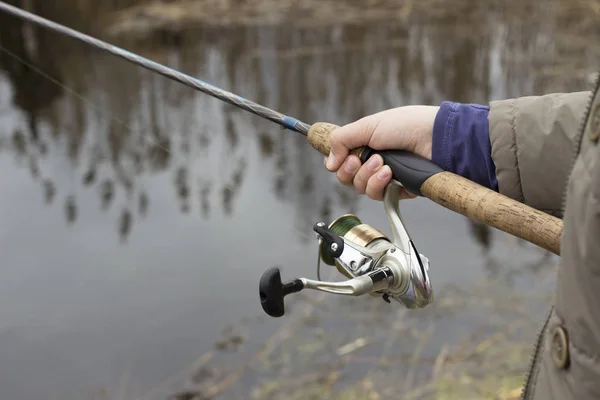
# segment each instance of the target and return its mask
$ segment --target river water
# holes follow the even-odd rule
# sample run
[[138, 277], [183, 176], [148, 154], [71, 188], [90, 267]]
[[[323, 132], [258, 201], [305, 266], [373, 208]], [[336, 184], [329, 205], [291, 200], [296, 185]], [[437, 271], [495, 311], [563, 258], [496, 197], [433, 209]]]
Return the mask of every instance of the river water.
[[[0, 45], [62, 84], [58, 85], [4, 53], [0, 53], [0, 397], [6, 399], [85, 399], [106, 390], [114, 399], [124, 376], [134, 391], [146, 392], [214, 346], [224, 326], [262, 314], [257, 293], [258, 280], [265, 269], [278, 264], [284, 279], [296, 276], [315, 277], [316, 247], [311, 225], [351, 212], [384, 232], [390, 232], [382, 204], [356, 195], [323, 168], [322, 157], [299, 135], [113, 57], [43, 30], [28, 31], [19, 21], [0, 14]], [[306, 122], [325, 121], [342, 124], [383, 109], [410, 104], [438, 104], [444, 100], [484, 103], [494, 99], [560, 90], [587, 90], [585, 78], [540, 75], [540, 66], [555, 66], [562, 56], [554, 41], [565, 30], [548, 19], [539, 23], [506, 17], [500, 11], [480, 20], [429, 22], [424, 17], [411, 24], [377, 23], [306, 28], [284, 25], [241, 27], [201, 27], [159, 40], [122, 44], [129, 49]], [[487, 276], [491, 257], [512, 264], [536, 257], [540, 251], [531, 246], [515, 247], [513, 239], [496, 231], [478, 229], [464, 218], [424, 199], [403, 202], [400, 209], [419, 250], [432, 261], [431, 278], [435, 287], [474, 282]], [[258, 343], [294, 313], [280, 320], [265, 319], [250, 335]], [[78, 12], [45, 14], [73, 27], [83, 24]], [[593, 72], [592, 57], [581, 53], [582, 64]]]

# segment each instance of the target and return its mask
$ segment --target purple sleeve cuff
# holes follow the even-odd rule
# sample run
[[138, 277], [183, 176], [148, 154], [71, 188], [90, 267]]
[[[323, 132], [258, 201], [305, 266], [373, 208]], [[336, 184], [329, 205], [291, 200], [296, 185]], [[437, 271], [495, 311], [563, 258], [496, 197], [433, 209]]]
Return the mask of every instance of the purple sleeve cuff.
[[475, 104], [464, 104], [446, 101], [441, 104], [434, 123], [432, 143], [432, 161], [445, 170], [464, 177], [498, 192], [498, 186], [494, 163], [491, 157], [491, 146], [489, 136], [489, 128], [488, 119], [489, 107]]

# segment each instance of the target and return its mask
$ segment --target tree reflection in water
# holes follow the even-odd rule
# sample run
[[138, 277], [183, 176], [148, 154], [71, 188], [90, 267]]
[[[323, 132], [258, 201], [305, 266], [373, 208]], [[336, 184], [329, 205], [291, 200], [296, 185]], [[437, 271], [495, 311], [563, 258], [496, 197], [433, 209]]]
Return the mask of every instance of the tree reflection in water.
[[[76, 223], [78, 216], [76, 189], [57, 186], [55, 178], [40, 165], [49, 158], [67, 157], [80, 185], [98, 192], [100, 209], [105, 211], [118, 206], [117, 233], [123, 242], [130, 234], [137, 218], [152, 212], [150, 193], [144, 183], [168, 172], [181, 212], [206, 218], [218, 210], [231, 217], [254, 162], [252, 151], [257, 148], [261, 161], [272, 168], [268, 175], [274, 196], [296, 206], [298, 229], [308, 231], [315, 219], [330, 220], [335, 206], [353, 213], [358, 197], [349, 188], [332, 185], [331, 177], [323, 168], [320, 156], [299, 136], [182, 85], [45, 30], [27, 26], [20, 20], [0, 13], [0, 35], [3, 47], [63, 84], [68, 90], [44, 77], [5, 52], [0, 52], [0, 69], [13, 87], [12, 103], [24, 116], [9, 141], [1, 137], [0, 149], [27, 163], [32, 178], [39, 182], [45, 204], [53, 206], [56, 196], [62, 196], [66, 222]], [[518, 37], [529, 41], [511, 40], [513, 30], [506, 31], [499, 16], [480, 19], [469, 14], [468, 32], [455, 29], [450, 36], [445, 25], [380, 24], [291, 29], [287, 26], [263, 26], [201, 27], [169, 37], [160, 45], [143, 42], [121, 44], [127, 48], [273, 108], [307, 121], [329, 121], [342, 124], [386, 108], [415, 103], [436, 104], [443, 100], [486, 102], [492, 98], [539, 92], [545, 79], [536, 71], [536, 60], [548, 58], [548, 47], [534, 47], [540, 37], [552, 36], [553, 25], [546, 21], [519, 27]], [[142, 2], [131, 0], [108, 4], [104, 2], [80, 2], [78, 7], [58, 7], [62, 4], [73, 6], [70, 0], [51, 2], [32, 0], [29, 5], [37, 13], [86, 32], [96, 33], [97, 15]], [[485, 249], [490, 245], [489, 229], [474, 224], [472, 231]], [[26, 32], [38, 46], [27, 47]], [[563, 88], [572, 90], [581, 80]], [[496, 40], [500, 33], [508, 40]]]

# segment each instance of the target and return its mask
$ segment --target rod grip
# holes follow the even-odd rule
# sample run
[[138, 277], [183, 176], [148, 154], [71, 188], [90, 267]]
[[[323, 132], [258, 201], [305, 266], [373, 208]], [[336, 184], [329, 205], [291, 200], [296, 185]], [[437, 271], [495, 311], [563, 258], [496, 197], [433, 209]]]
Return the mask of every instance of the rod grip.
[[[372, 154], [381, 154], [385, 164], [390, 166], [394, 178], [402, 184], [412, 193], [426, 197], [444, 207], [474, 220], [481, 222], [534, 244], [560, 256], [560, 243], [563, 226], [562, 220], [524, 204], [453, 173], [444, 170], [429, 160], [409, 152], [394, 150], [380, 151], [365, 147], [351, 151], [360, 157], [363, 164]], [[328, 123], [314, 123], [308, 131], [307, 139], [312, 146], [323, 154], [328, 156], [330, 148], [329, 136], [338, 126]]]
[[[331, 132], [340, 126], [329, 123], [319, 122], [312, 125], [309, 129], [307, 135], [307, 139], [310, 144], [323, 155], [328, 156], [330, 152], [330, 136]], [[362, 151], [365, 147], [354, 149], [349, 153], [359, 156]]]

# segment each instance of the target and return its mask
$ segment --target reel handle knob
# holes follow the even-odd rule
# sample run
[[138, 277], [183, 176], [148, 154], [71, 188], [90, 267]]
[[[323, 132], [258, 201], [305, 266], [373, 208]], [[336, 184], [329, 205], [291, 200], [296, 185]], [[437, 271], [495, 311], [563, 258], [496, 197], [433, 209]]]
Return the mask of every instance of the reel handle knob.
[[284, 298], [287, 294], [298, 292], [305, 287], [301, 279], [295, 279], [284, 284], [282, 283], [279, 268], [273, 267], [264, 272], [259, 283], [259, 292], [262, 308], [270, 317], [279, 317], [283, 316], [285, 312], [284, 302]]

